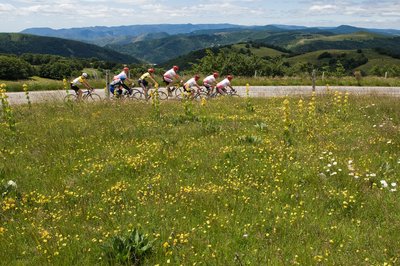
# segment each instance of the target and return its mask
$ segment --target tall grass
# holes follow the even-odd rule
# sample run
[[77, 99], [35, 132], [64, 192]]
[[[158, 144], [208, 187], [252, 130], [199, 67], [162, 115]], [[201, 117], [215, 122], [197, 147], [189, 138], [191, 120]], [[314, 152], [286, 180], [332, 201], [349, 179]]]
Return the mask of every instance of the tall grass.
[[[36, 77], [32, 77], [31, 79], [27, 80], [14, 81], [10, 81], [0, 80], [0, 83], [3, 83], [7, 85], [7, 91], [12, 92], [22, 92], [23, 90], [23, 85], [26, 84], [29, 88], [30, 91], [35, 91], [58, 90], [63, 90], [63, 81], [61, 80], [54, 80]], [[90, 83], [93, 87], [98, 88], [104, 88], [105, 86], [105, 80], [89, 80]]]
[[[398, 184], [400, 168], [400, 107], [397, 99], [330, 95], [300, 98], [251, 99], [254, 112], [247, 111], [245, 99], [227, 98], [207, 101], [207, 105], [194, 102], [189, 116], [180, 102], [160, 102], [160, 117], [154, 119], [151, 104], [139, 102], [118, 102], [91, 104], [40, 104], [15, 107], [16, 133], [11, 134], [6, 126], [0, 126], [0, 182], [5, 186], [0, 199], [0, 259], [4, 265], [27, 264], [76, 265], [107, 264], [101, 247], [115, 236], [125, 235], [135, 227], [153, 242], [154, 248], [144, 260], [143, 265], [191, 265], [195, 264], [218, 265], [286, 265], [290, 264], [313, 265], [373, 265], [396, 264], [399, 260], [400, 229]], [[11, 192], [5, 185], [16, 183]]]

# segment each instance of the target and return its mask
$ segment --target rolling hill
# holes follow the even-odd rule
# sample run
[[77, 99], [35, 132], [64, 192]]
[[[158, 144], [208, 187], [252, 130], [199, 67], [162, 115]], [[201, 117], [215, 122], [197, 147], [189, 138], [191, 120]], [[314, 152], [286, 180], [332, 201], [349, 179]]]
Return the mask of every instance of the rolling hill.
[[217, 45], [231, 43], [222, 36], [214, 35], [174, 35], [169, 37], [165, 38], [141, 41], [124, 45], [108, 45], [105, 47], [127, 54], [132, 55], [138, 58], [149, 62], [158, 64], [179, 56], [189, 53], [192, 51], [208, 47], [219, 46]]
[[115, 27], [91, 27], [53, 30], [49, 28], [33, 28], [22, 31], [33, 34], [62, 37], [79, 40], [96, 44], [140, 59], [147, 62], [159, 64], [200, 49], [215, 47], [242, 42], [255, 41], [264, 44], [279, 46], [291, 50], [296, 53], [303, 53], [325, 49], [346, 49], [351, 50], [359, 48], [366, 49], [376, 48], [382, 45], [391, 52], [396, 52], [398, 39], [392, 40], [396, 35], [400, 35], [400, 30], [370, 29], [360, 28], [347, 25], [343, 25], [336, 27], [313, 27], [278, 25], [252, 26], [245, 26], [229, 24], [161, 24], [157, 25], [135, 25]]
[[50, 37], [45, 37], [25, 34], [13, 33], [0, 33], [0, 53], [9, 54], [14, 54], [19, 55], [25, 53], [45, 54], [58, 55], [66, 57], [85, 58], [95, 58], [102, 60], [113, 62], [130, 63], [139, 63], [141, 61], [129, 55], [124, 55], [118, 52], [109, 49], [86, 43], [58, 38]]
[[272, 58], [282, 56], [286, 56], [289, 54], [278, 47], [274, 47], [257, 43], [238, 43], [234, 44], [228, 45], [202, 49], [191, 52], [185, 55], [182, 55], [162, 63], [159, 65], [166, 68], [172, 65], [179, 65], [182, 70], [190, 68], [192, 64], [196, 63], [207, 54], [206, 50], [211, 50], [215, 54], [222, 50], [229, 49], [233, 53], [252, 55], [262, 58]]
[[40, 28], [29, 28], [22, 31], [21, 33], [32, 34], [41, 36], [56, 37], [78, 40], [99, 44], [97, 41], [102, 42], [107, 39], [114, 43], [113, 38], [119, 38], [122, 36], [134, 37], [151, 33], [166, 33], [169, 35], [173, 35], [193, 32], [199, 30], [209, 30], [220, 29], [237, 28], [242, 26], [229, 24], [155, 24], [153, 25], [132, 25], [124, 26], [106, 27], [102, 26], [78, 28], [62, 29]]
[[400, 36], [400, 30], [386, 29], [372, 29], [355, 27], [347, 25], [343, 25], [336, 27], [308, 27], [292, 25], [279, 25], [249, 26], [237, 25], [224, 23], [222, 24], [165, 24], [143, 25], [134, 25], [107, 27], [103, 26], [61, 29], [41, 28], [29, 28], [22, 31], [21, 33], [31, 34], [50, 37], [57, 37], [78, 40], [93, 43], [99, 45], [104, 45], [112, 43], [117, 43], [121, 36], [134, 37], [151, 33], [165, 33], [170, 35], [194, 33], [211, 35], [216, 32], [227, 31], [225, 32], [250, 31], [269, 31], [274, 32], [299, 31], [311, 33], [326, 32], [330, 32], [334, 34], [348, 34], [361, 31], [396, 36]]
[[107, 45], [106, 47], [120, 52], [125, 53], [149, 62], [159, 64], [180, 56], [184, 55], [193, 51], [211, 47], [217, 47], [235, 43], [252, 41], [263, 44], [277, 46], [290, 50], [295, 53], [304, 53], [321, 50], [332, 49], [339, 49], [354, 50], [359, 48], [364, 49], [371, 49], [379, 47], [383, 47], [393, 53], [400, 54], [400, 37], [396, 37], [367, 32], [355, 32], [347, 34], [335, 34], [331, 32], [324, 31], [314, 32], [304, 32], [300, 30], [290, 31], [260, 30], [239, 30], [230, 29], [228, 30], [213, 30], [213, 34], [200, 34], [196, 32], [188, 34], [174, 35], [162, 38], [139, 41], [122, 45], [118, 44]]

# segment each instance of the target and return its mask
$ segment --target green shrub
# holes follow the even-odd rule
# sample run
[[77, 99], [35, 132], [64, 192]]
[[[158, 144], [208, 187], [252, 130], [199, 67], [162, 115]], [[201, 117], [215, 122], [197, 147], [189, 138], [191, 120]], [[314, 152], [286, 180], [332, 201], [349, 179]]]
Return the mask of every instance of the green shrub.
[[0, 56], [0, 79], [9, 80], [25, 79], [33, 75], [34, 75], [34, 70], [32, 66], [30, 64], [23, 60], [16, 57], [10, 56]]
[[138, 265], [143, 262], [143, 258], [147, 256], [151, 253], [153, 246], [154, 240], [149, 240], [144, 234], [140, 232], [136, 229], [134, 230], [124, 237], [119, 236], [115, 236], [107, 243], [102, 247], [105, 257], [109, 262], [114, 263], [129, 264]]

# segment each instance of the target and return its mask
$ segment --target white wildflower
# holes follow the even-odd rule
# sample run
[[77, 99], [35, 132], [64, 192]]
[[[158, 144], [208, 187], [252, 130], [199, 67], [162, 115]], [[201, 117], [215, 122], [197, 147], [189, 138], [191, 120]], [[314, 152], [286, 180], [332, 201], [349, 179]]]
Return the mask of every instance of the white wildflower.
[[326, 178], [326, 175], [323, 173], [319, 173], [319, 177], [322, 178]]
[[16, 189], [17, 187], [16, 181], [15, 183], [13, 180], [10, 180], [7, 182], [7, 186], [12, 187]]
[[388, 183], [384, 180], [381, 180], [380, 182], [383, 188], [384, 186], [384, 188], [388, 187]]

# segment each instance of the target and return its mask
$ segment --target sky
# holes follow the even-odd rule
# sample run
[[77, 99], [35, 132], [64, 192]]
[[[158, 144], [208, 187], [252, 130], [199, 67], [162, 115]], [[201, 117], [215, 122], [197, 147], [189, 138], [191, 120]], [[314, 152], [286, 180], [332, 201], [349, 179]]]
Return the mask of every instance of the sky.
[[333, 1], [315, 1], [303, 0], [299, 1], [281, 0], [200, 0], [177, 1], [173, 0], [63, 0], [56, 1], [43, 0], [0, 0], [0, 32], [18, 32], [30, 27], [47, 27], [55, 29], [65, 28], [99, 26], [113, 26], [147, 24], [181, 24], [185, 23], [202, 24], [227, 23], [246, 25], [259, 25], [278, 24], [308, 26], [337, 26], [345, 24], [359, 27], [400, 29], [400, 0], [379, 0], [353, 1], [349, 0]]

